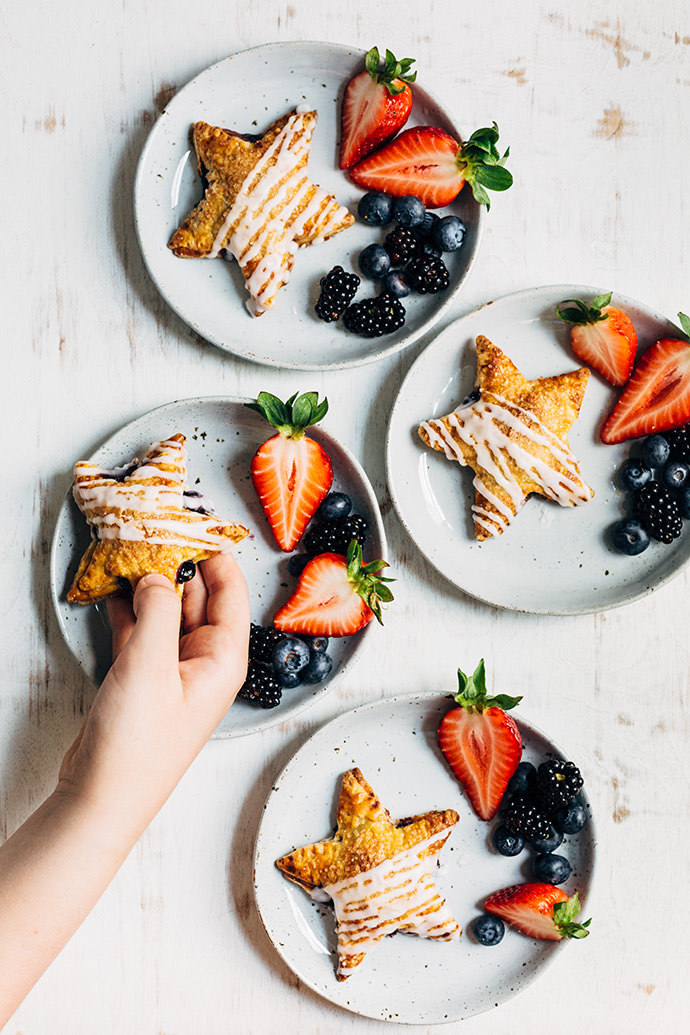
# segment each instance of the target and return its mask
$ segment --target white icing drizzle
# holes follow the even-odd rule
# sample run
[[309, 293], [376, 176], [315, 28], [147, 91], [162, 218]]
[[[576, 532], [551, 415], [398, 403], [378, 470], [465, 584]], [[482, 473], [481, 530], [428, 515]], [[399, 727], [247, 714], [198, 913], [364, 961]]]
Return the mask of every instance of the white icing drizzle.
[[306, 166], [315, 119], [306, 124], [304, 115], [311, 114], [307, 105], [300, 105], [248, 175], [217, 233], [207, 258], [217, 257], [222, 248], [230, 250], [244, 270], [260, 256], [258, 263], [245, 280], [251, 297], [246, 304], [254, 316], [269, 308], [278, 289], [288, 281], [300, 238], [309, 230], [310, 241], [322, 241], [335, 232], [347, 215], [347, 210], [331, 195], [308, 179]]
[[[545, 496], [564, 506], [574, 506], [588, 503], [594, 492], [582, 481], [577, 463], [566, 443], [541, 422], [535, 414], [499, 396], [484, 392], [484, 397], [470, 406], [455, 411], [445, 417], [450, 429], [441, 419], [424, 422], [419, 426], [426, 432], [433, 447], [442, 450], [448, 458], [466, 466], [460, 443], [464, 443], [476, 453], [477, 466], [491, 476], [510, 502], [493, 492], [479, 473], [475, 473], [474, 484], [476, 491], [495, 509], [496, 514], [476, 503], [472, 507], [475, 523], [492, 535], [498, 534], [510, 523], [524, 501], [524, 493], [511, 471], [508, 458], [530, 479], [538, 485]], [[536, 453], [512, 436], [512, 432], [518, 433], [535, 448]], [[546, 450], [546, 456], [539, 455], [541, 449]]]
[[433, 875], [437, 855], [451, 831], [444, 830], [399, 853], [392, 858], [354, 877], [314, 890], [314, 897], [321, 901], [324, 892], [333, 900], [337, 921], [339, 974], [345, 977], [358, 961], [351, 958], [370, 952], [381, 939], [397, 930], [406, 931], [425, 938], [449, 941], [460, 937], [460, 928], [434, 884]]
[[[115, 480], [120, 473], [130, 470], [130, 465], [114, 470], [109, 470], [84, 461], [78, 462], [74, 468], [75, 481], [73, 492], [75, 501], [100, 540], [144, 541], [150, 544], [180, 546], [193, 550], [207, 549], [225, 550], [232, 544], [222, 533], [221, 523], [214, 514], [200, 512], [197, 508], [204, 506], [203, 497], [194, 496], [189, 501], [195, 509], [185, 508], [186, 449], [178, 440], [171, 438], [151, 446], [143, 464], [131, 469], [124, 482]], [[145, 484], [153, 479], [164, 484]]]

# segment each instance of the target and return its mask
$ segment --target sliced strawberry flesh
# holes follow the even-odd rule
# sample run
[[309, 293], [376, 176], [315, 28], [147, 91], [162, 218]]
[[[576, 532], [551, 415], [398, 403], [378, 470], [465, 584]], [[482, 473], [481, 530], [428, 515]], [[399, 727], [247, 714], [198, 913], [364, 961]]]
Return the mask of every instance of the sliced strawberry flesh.
[[561, 890], [551, 884], [531, 884], [517, 885], [503, 889], [488, 898], [485, 903], [485, 910], [504, 919], [526, 935], [543, 940], [561, 940], [562, 935], [553, 919], [553, 911], [555, 903], [567, 901], [568, 896]]
[[286, 632], [314, 635], [339, 636], [350, 635], [366, 625], [373, 617], [373, 612], [356, 592], [348, 580], [346, 564], [341, 555], [327, 553], [318, 556], [308, 563], [303, 572], [293, 595], [274, 617], [274, 627]]
[[419, 197], [427, 208], [442, 207], [450, 203], [458, 194], [464, 183], [464, 179], [458, 168], [457, 159], [459, 144], [446, 132], [435, 127], [414, 127], [404, 131], [390, 143], [362, 160], [349, 171], [354, 182], [368, 189], [382, 190], [395, 196], [413, 195]]
[[438, 733], [439, 745], [446, 759], [461, 783], [476, 813], [484, 820], [491, 819], [496, 813], [505, 789], [521, 758], [522, 744], [519, 731], [513, 719], [499, 708], [491, 707], [480, 713], [473, 713], [461, 707], [447, 712], [440, 724]]
[[649, 347], [640, 360], [629, 382], [602, 428], [601, 437], [605, 443], [615, 443], [680, 426], [690, 421], [690, 342], [676, 339], [662, 339]]
[[252, 481], [265, 511], [277, 542], [285, 552], [294, 549], [312, 516], [332, 484], [332, 466], [329, 457], [315, 440], [305, 435], [297, 440], [277, 433], [260, 447], [252, 461], [251, 468]]
[[626, 383], [629, 377], [634, 363], [637, 344], [636, 335], [631, 339], [628, 333], [618, 330], [616, 322], [610, 319], [591, 324], [575, 325], [571, 331], [571, 342], [575, 355], [584, 363], [596, 370], [611, 384], [622, 385]]

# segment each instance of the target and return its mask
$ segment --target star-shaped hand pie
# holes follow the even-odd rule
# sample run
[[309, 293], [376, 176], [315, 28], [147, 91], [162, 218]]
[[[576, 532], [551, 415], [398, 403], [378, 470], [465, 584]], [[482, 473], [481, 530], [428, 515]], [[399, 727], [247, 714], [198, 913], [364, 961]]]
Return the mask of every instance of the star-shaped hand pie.
[[566, 507], [588, 503], [594, 492], [581, 478], [579, 466], [568, 445], [566, 435], [579, 413], [589, 376], [587, 367], [556, 376], [528, 381], [501, 350], [483, 335], [476, 338], [477, 360], [477, 387], [467, 402], [448, 415], [423, 422], [417, 431], [424, 442], [450, 459], [474, 470], [475, 501], [473, 507], [475, 538], [480, 541], [503, 533], [530, 494], [537, 493]]
[[322, 889], [333, 901], [337, 922], [338, 954], [337, 980], [345, 980], [382, 938], [399, 930], [415, 934], [425, 938], [449, 941], [460, 937], [461, 931], [433, 882], [432, 872], [438, 855], [459, 817], [454, 810], [435, 811], [395, 823], [358, 768], [344, 773], [337, 811], [337, 829], [333, 838], [300, 848], [277, 860], [276, 864], [286, 876], [307, 890]]
[[354, 218], [334, 197], [310, 181], [307, 170], [311, 140], [318, 112], [300, 108], [276, 120], [261, 137], [248, 137], [201, 121], [193, 125], [193, 140], [199, 171], [207, 185], [204, 197], [170, 239], [169, 246], [177, 256], [214, 258], [224, 250], [238, 259], [250, 296], [246, 306], [254, 317], [272, 307], [279, 289], [288, 282], [297, 248], [325, 240], [353, 224]]
[[75, 465], [73, 494], [77, 504], [89, 523], [95, 536], [81, 560], [67, 599], [71, 602], [86, 604], [119, 592], [129, 583], [132, 589], [145, 574], [154, 572], [167, 575], [182, 595], [183, 585], [194, 573], [194, 563], [225, 550], [250, 533], [240, 524], [224, 524], [211, 511], [199, 492], [185, 490], [187, 465], [184, 434], [175, 434], [171, 438], [151, 445], [142, 464], [135, 458], [128, 466], [115, 470], [108, 470], [83, 460]]

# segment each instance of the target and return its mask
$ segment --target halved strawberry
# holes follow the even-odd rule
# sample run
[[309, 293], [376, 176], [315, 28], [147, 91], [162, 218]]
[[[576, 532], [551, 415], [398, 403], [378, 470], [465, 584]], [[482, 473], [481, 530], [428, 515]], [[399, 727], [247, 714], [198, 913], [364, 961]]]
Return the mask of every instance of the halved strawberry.
[[285, 402], [266, 392], [260, 392], [256, 402], [247, 404], [249, 408], [261, 413], [279, 432], [260, 446], [251, 463], [251, 477], [277, 543], [283, 551], [291, 551], [296, 546], [312, 516], [331, 487], [333, 476], [331, 460], [320, 444], [305, 434], [306, 429], [321, 420], [328, 408], [327, 399], [319, 404], [317, 392], [309, 392], [293, 396]]
[[584, 363], [599, 373], [614, 386], [626, 384], [633, 368], [637, 349], [637, 335], [630, 317], [622, 310], [610, 305], [612, 292], [595, 296], [590, 306], [578, 299], [569, 299], [562, 302], [556, 307], [556, 315], [565, 322], [573, 325], [570, 333], [573, 352]]
[[521, 698], [504, 695], [489, 697], [486, 693], [484, 660], [481, 660], [471, 677], [458, 670], [459, 692], [454, 698], [460, 707], [452, 709], [443, 716], [438, 731], [438, 743], [443, 754], [466, 793], [475, 812], [484, 820], [490, 820], [496, 813], [508, 783], [516, 769], [522, 754], [521, 735], [514, 720], [503, 711], [518, 704]]
[[[652, 345], [643, 353], [613, 410], [601, 428], [601, 441], [611, 444], [679, 427], [690, 421], [690, 339], [663, 338]], [[679, 317], [682, 329], [690, 337], [690, 318], [680, 312]]]
[[292, 595], [274, 617], [274, 626], [284, 632], [317, 636], [348, 636], [358, 631], [376, 617], [381, 625], [381, 602], [389, 602], [394, 596], [385, 583], [393, 581], [378, 574], [388, 564], [381, 559], [362, 564], [362, 548], [356, 540], [351, 540], [346, 558], [339, 554], [325, 553], [318, 555], [307, 563]]
[[591, 919], [579, 924], [574, 918], [580, 913], [580, 904], [577, 892], [569, 898], [561, 888], [548, 883], [526, 883], [511, 886], [497, 891], [486, 900], [484, 907], [486, 911], [500, 917], [529, 937], [545, 940], [560, 940], [564, 938], [581, 939], [588, 936]]
[[415, 81], [417, 74], [408, 72], [415, 59], [407, 58], [398, 61], [388, 49], [381, 69], [378, 48], [374, 47], [367, 52], [365, 60], [365, 70], [353, 77], [347, 85], [342, 104], [341, 113], [340, 169], [348, 168], [370, 153], [381, 144], [391, 139], [407, 122], [412, 108], [413, 96], [408, 84]]
[[411, 195], [417, 196], [428, 209], [442, 207], [453, 201], [465, 184], [469, 183], [476, 200], [490, 208], [490, 201], [487, 190], [504, 191], [512, 185], [513, 177], [504, 165], [509, 153], [509, 149], [501, 156], [496, 147], [499, 135], [498, 128], [495, 122], [492, 126], [475, 131], [467, 141], [461, 144], [441, 128], [427, 126], [415, 127], [403, 131], [392, 141], [358, 163], [349, 172], [351, 179], [360, 186], [385, 192], [397, 197]]

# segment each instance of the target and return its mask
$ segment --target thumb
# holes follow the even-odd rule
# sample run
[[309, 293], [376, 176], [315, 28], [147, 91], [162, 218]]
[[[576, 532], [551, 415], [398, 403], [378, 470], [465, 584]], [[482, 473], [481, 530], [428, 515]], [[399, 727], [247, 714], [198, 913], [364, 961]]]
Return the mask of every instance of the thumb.
[[174, 646], [175, 659], [177, 657], [181, 618], [181, 601], [171, 581], [161, 574], [147, 574], [139, 581], [135, 590], [132, 606], [136, 617], [136, 623], [131, 639], [136, 641], [140, 648], [166, 652], [167, 647]]

